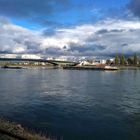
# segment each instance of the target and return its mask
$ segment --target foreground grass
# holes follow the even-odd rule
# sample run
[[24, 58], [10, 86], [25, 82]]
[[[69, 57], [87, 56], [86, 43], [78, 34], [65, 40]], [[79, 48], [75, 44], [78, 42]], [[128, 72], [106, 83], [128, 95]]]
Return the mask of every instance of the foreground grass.
[[0, 140], [52, 140], [49, 138], [44, 137], [46, 136], [42, 136], [38, 134], [32, 133], [26, 130], [19, 124], [12, 123], [8, 121], [6, 121], [2, 119], [0, 119]]

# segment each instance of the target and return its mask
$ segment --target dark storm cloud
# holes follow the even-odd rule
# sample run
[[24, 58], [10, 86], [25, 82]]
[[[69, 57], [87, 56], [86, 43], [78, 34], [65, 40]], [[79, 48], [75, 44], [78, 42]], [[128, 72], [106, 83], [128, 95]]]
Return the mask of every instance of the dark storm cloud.
[[0, 54], [6, 54], [13, 53], [10, 51], [9, 50], [5, 51], [0, 50]]
[[32, 54], [36, 54], [43, 53], [43, 49], [42, 51], [39, 46], [42, 44], [38, 42], [29, 41], [25, 41], [24, 44], [27, 48], [26, 49], [26, 53]]
[[52, 47], [48, 47], [44, 53], [45, 54], [55, 56], [62, 56], [60, 55], [65, 56], [92, 56], [98, 54], [98, 55], [102, 54], [100, 52], [106, 48], [105, 46], [97, 45], [98, 44], [90, 45], [79, 46], [79, 44], [71, 43], [70, 42], [69, 47], [65, 46], [61, 49], [62, 48]]
[[97, 31], [96, 34], [103, 34], [108, 33], [108, 30], [104, 29], [100, 29], [102, 30]]
[[129, 46], [127, 45], [129, 44], [125, 43], [120, 46], [124, 47]]
[[111, 32], [118, 33], [116, 32], [120, 33], [126, 30], [122, 29], [119, 30], [117, 29], [112, 29], [112, 30], [109, 31]]
[[87, 43], [87, 44], [83, 46], [79, 46], [79, 44], [71, 43], [69, 45], [69, 49], [67, 50], [71, 53], [73, 53], [77, 52], [77, 55], [84, 55], [82, 56], [90, 55], [88, 56], [95, 54], [95, 51], [97, 55], [97, 52], [103, 51], [106, 47], [107, 46], [97, 45], [99, 44], [94, 44], [94, 42], [93, 42], [90, 44]]
[[10, 17], [25, 18], [30, 18], [30, 20], [38, 19], [44, 17], [46, 18], [52, 14], [65, 9], [68, 5], [68, 0], [36, 0], [0, 0], [0, 14], [4, 16], [4, 15]]
[[64, 51], [59, 48], [54, 47], [50, 47], [46, 49], [45, 54], [51, 55], [55, 56], [64, 55]]
[[113, 33], [117, 33], [118, 32], [119, 33], [125, 31], [121, 29], [122, 30], [114, 29], [110, 30], [104, 29], [102, 29], [98, 31], [97, 30], [96, 34], [100, 34]]
[[135, 16], [140, 17], [140, 0], [131, 0], [130, 4], [128, 6], [131, 11]]

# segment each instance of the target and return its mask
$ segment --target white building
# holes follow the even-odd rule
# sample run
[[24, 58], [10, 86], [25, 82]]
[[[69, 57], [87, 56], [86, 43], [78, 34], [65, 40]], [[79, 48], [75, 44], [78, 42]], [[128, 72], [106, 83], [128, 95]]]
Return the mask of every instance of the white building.
[[102, 65], [106, 64], [106, 60], [94, 60], [90, 62], [90, 61], [83, 60], [85, 61], [81, 61], [79, 65], [82, 66], [90, 65], [91, 66], [99, 65], [104, 64]]
[[100, 60], [100, 64], [106, 64], [106, 60]]
[[16, 58], [18, 56], [15, 54], [2, 54], [1, 53], [0, 58]]
[[116, 61], [115, 60], [115, 58], [108, 59], [112, 62]]
[[41, 57], [37, 55], [31, 54], [25, 54], [20, 57], [23, 59], [41, 59]]
[[83, 66], [90, 65], [92, 64], [87, 61], [81, 61], [79, 65], [79, 66]]
[[63, 56], [58, 57], [57, 58], [55, 57], [48, 57], [47, 60], [51, 60], [62, 61], [67, 61], [68, 60], [67, 57]]

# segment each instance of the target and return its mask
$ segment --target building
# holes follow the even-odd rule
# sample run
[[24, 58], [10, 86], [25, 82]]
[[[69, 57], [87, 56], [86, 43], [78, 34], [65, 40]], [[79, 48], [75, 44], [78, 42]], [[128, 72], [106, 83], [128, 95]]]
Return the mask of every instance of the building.
[[41, 59], [41, 57], [37, 55], [31, 54], [23, 54], [25, 55], [21, 55], [21, 59]]

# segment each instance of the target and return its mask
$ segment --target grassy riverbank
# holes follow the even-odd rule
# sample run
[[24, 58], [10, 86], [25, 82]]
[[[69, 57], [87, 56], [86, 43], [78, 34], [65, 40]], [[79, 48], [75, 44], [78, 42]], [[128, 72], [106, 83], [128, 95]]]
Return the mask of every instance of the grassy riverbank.
[[120, 65], [121, 66], [116, 66], [121, 70], [135, 70], [140, 69], [140, 65], [135, 66], [135, 65], [124, 66]]
[[44, 136], [42, 136], [39, 134], [38, 134], [31, 132], [24, 128], [19, 124], [18, 124], [11, 122], [1, 119], [0, 120], [0, 140], [51, 140], [51, 139]]

